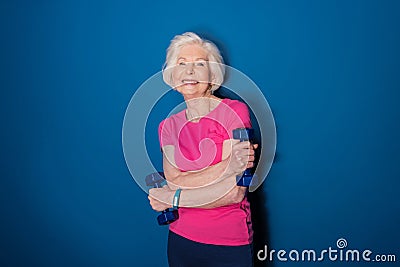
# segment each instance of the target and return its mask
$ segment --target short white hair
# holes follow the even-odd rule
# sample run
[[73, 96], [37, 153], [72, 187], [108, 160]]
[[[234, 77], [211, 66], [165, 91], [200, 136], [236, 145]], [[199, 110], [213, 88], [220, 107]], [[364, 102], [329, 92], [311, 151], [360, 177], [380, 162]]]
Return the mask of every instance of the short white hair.
[[172, 40], [167, 50], [166, 60], [163, 66], [162, 70], [163, 74], [163, 78], [166, 83], [172, 87], [174, 87], [172, 77], [172, 68], [176, 65], [178, 58], [179, 53], [181, 48], [186, 45], [193, 44], [197, 44], [208, 52], [208, 60], [211, 74], [215, 77], [212, 84], [211, 91], [215, 91], [220, 87], [224, 80], [225, 71], [225, 67], [223, 59], [219, 50], [215, 44], [208, 40], [203, 39], [196, 34], [192, 32], [187, 32], [180, 35], [176, 35]]

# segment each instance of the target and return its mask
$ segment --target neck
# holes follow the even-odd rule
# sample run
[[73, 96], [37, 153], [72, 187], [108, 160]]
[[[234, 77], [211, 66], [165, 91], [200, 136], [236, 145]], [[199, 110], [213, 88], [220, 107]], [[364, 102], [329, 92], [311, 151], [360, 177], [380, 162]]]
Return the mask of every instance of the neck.
[[185, 101], [187, 106], [186, 115], [187, 119], [191, 121], [197, 121], [201, 118], [207, 115], [211, 110], [212, 102], [211, 104], [212, 99], [209, 97], [198, 97], [200, 98], [195, 98], [188, 100]]
[[201, 97], [191, 98], [189, 99], [185, 98], [185, 102], [187, 107], [186, 112], [186, 118], [190, 121], [194, 122], [198, 122], [201, 118], [205, 116], [209, 113], [219, 104], [220, 100], [219, 98], [214, 96], [211, 94], [205, 94], [205, 95]]

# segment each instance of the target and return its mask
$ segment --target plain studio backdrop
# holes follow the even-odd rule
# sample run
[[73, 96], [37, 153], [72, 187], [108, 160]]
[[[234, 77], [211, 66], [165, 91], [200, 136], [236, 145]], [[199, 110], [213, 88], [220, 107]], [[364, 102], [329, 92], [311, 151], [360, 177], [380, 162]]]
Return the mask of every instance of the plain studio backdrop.
[[[371, 250], [374, 254], [396, 254], [399, 261], [400, 189], [399, 142], [400, 36], [400, 1], [349, 0], [343, 1], [101, 1], [2, 1], [0, 7], [1, 61], [1, 105], [0, 266], [166, 266], [166, 246], [167, 228], [156, 225], [157, 213], [151, 210], [146, 195], [133, 180], [125, 163], [121, 141], [122, 124], [126, 107], [135, 91], [144, 81], [161, 69], [169, 42], [175, 35], [188, 31], [194, 31], [218, 43], [229, 65], [242, 71], [258, 85], [266, 97], [273, 112], [277, 127], [277, 157], [265, 182], [253, 195], [256, 252], [268, 245], [269, 249], [296, 250], [337, 248], [336, 241], [340, 238], [346, 239], [348, 249]], [[159, 168], [162, 162], [156, 134], [154, 130], [146, 137], [154, 164]], [[275, 258], [270, 262], [256, 260], [256, 266], [298, 266], [296, 262], [282, 262]], [[155, 114], [149, 127], [155, 129], [169, 110]], [[324, 266], [344, 266], [351, 263], [325, 260]], [[179, 96], [172, 96], [170, 101], [179, 101]]]

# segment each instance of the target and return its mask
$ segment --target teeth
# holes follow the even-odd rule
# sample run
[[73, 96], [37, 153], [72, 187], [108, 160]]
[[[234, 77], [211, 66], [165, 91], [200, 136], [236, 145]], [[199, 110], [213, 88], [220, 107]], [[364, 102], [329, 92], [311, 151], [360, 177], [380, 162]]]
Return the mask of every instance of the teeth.
[[199, 82], [195, 80], [183, 80], [181, 81], [185, 84], [196, 84]]

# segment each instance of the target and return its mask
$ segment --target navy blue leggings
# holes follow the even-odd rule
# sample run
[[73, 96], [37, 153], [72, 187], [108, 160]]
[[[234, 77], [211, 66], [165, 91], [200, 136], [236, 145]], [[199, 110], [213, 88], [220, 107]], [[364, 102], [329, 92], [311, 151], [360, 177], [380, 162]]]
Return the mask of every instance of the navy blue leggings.
[[253, 267], [253, 252], [252, 245], [230, 246], [211, 245], [195, 242], [187, 239], [170, 231], [169, 230], [168, 243], [168, 250], [167, 248], [169, 267], [221, 267]]

